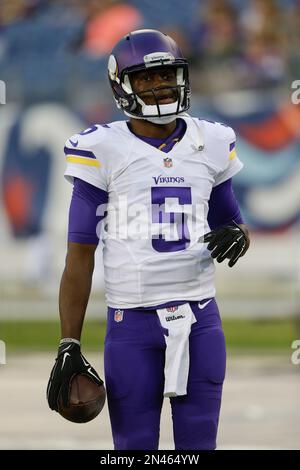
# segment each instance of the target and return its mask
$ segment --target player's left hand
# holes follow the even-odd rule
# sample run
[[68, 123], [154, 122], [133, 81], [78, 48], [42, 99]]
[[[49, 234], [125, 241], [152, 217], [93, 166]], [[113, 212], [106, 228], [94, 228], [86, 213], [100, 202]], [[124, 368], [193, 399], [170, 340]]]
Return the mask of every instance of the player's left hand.
[[240, 228], [242, 227], [234, 222], [234, 225], [223, 226], [204, 235], [203, 241], [208, 244], [207, 248], [211, 251], [211, 255], [217, 262], [221, 263], [227, 258], [229, 258], [228, 266], [233, 267], [241, 256], [243, 256], [249, 248], [250, 242], [246, 227]]

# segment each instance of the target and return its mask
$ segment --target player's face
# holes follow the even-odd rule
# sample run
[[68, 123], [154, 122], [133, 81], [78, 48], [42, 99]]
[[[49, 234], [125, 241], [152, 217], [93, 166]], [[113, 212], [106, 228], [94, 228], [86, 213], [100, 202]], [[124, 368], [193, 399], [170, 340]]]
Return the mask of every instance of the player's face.
[[171, 67], [164, 67], [157, 69], [135, 72], [130, 75], [131, 83], [133, 91], [143, 100], [146, 105], [155, 105], [156, 101], [152, 92], [147, 90], [155, 89], [155, 95], [159, 104], [168, 104], [177, 100], [177, 95], [178, 93], [176, 88], [171, 89], [168, 87], [176, 87], [177, 85], [176, 70]]

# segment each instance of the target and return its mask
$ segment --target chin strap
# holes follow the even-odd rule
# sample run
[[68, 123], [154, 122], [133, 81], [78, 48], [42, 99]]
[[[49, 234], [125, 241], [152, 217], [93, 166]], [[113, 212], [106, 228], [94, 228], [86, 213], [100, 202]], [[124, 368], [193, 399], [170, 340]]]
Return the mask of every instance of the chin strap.
[[169, 116], [153, 117], [146, 118], [144, 117], [132, 115], [132, 114], [124, 110], [124, 114], [135, 119], [143, 120], [148, 121], [153, 123], [162, 125], [167, 124], [174, 121], [176, 118], [180, 116], [180, 114], [176, 115]]
[[175, 121], [178, 116], [179, 115], [175, 115], [171, 116], [147, 118], [144, 120], [146, 120], [153, 123], [162, 125], [170, 123], [174, 121]]

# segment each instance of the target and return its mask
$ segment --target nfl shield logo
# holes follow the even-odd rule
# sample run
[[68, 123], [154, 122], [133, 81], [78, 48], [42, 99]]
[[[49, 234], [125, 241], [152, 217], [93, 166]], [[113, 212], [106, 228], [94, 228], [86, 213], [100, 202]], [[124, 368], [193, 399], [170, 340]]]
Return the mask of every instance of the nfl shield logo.
[[169, 168], [173, 166], [173, 162], [171, 158], [167, 157], [168, 158], [164, 158], [164, 166], [167, 168]]
[[115, 310], [114, 316], [114, 320], [117, 322], [121, 322], [123, 319], [123, 315], [124, 311], [122, 310]]
[[172, 307], [168, 307], [165, 309], [169, 312], [173, 312], [172, 313], [178, 310], [178, 306], [174, 306]]

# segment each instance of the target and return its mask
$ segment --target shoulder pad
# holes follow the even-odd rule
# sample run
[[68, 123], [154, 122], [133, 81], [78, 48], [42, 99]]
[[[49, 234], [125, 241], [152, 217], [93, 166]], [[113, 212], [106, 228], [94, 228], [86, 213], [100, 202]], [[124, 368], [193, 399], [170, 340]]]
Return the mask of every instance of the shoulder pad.
[[207, 133], [211, 135], [211, 137], [216, 138], [214, 139], [226, 140], [232, 142], [236, 141], [236, 136], [234, 130], [230, 127], [227, 125], [223, 123], [199, 118]]
[[104, 138], [105, 134], [105, 128], [110, 126], [106, 124], [102, 125], [98, 124], [94, 125], [79, 133], [75, 134], [68, 139], [65, 144], [65, 150], [78, 150], [80, 149], [87, 150], [101, 142]]

